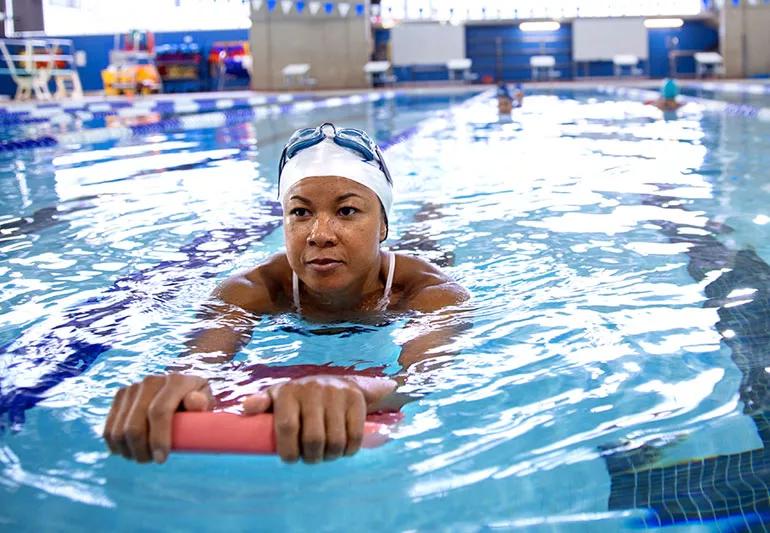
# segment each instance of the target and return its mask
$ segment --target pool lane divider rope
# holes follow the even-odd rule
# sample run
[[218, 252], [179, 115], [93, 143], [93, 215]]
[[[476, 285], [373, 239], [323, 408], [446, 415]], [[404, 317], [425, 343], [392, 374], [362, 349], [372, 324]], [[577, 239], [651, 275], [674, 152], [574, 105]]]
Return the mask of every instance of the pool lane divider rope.
[[[742, 116], [748, 118], [752, 118], [767, 122], [770, 122], [770, 108], [753, 106], [748, 104], [738, 104], [710, 99], [688, 96], [681, 96], [682, 101], [696, 103], [702, 106], [705, 110], [735, 116]], [[660, 93], [656, 91], [631, 88], [626, 87], [604, 86], [600, 86], [599, 90], [605, 93], [643, 101], [655, 100], [660, 97]]]
[[[289, 113], [311, 111], [317, 109], [329, 108], [395, 98], [396, 92], [380, 92], [358, 93], [349, 95], [329, 97], [316, 100], [307, 99], [293, 100], [293, 95], [284, 95], [283, 103], [277, 103], [280, 98], [276, 97], [275, 102], [252, 106], [240, 107], [224, 110], [175, 116], [150, 124], [97, 128], [40, 137], [6, 141], [0, 141], [0, 152], [12, 152], [28, 149], [107, 142], [113, 140], [122, 140], [152, 134], [227, 127], [267, 117]], [[251, 98], [253, 104], [258, 98]], [[259, 97], [259, 102], [263, 101], [264, 97]], [[174, 110], [179, 111], [178, 105]]]
[[0, 125], [14, 125], [53, 122], [58, 123], [68, 122], [77, 119], [85, 121], [110, 116], [131, 117], [142, 116], [152, 113], [157, 113], [164, 116], [219, 111], [238, 108], [277, 104], [284, 104], [296, 101], [318, 99], [312, 95], [298, 95], [286, 93], [275, 95], [256, 95], [236, 97], [226, 97], [180, 98], [138, 99], [134, 101], [121, 100], [73, 103], [34, 103], [10, 106], [0, 106]]
[[728, 82], [695, 82], [689, 81], [681, 83], [684, 87], [689, 88], [719, 92], [747, 94], [760, 95], [770, 94], [770, 83], [750, 83]]

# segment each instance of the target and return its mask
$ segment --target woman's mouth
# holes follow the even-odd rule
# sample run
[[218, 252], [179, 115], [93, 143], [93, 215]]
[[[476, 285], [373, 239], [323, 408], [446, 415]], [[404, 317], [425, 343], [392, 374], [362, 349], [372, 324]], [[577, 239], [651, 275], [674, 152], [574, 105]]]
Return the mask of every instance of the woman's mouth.
[[329, 272], [337, 268], [343, 264], [343, 262], [335, 259], [327, 258], [318, 258], [307, 262], [308, 267], [312, 270], [316, 272], [321, 273]]

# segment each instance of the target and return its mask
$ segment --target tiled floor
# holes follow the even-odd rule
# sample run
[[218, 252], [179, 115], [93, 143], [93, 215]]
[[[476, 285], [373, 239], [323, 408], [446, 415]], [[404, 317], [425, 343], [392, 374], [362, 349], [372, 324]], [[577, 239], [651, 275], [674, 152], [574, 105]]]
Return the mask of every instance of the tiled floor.
[[[707, 306], [718, 307], [719, 322], [715, 325], [719, 331], [732, 330], [735, 334], [723, 339], [731, 350], [732, 359], [743, 374], [739, 392], [745, 413], [753, 419], [763, 444], [762, 448], [735, 454], [717, 456], [658, 468], [649, 467], [656, 457], [656, 450], [649, 446], [628, 452], [608, 453], [605, 458], [611, 478], [610, 510], [642, 508], [652, 511], [644, 522], [647, 527], [681, 523], [702, 523], [731, 518], [731, 531], [767, 531], [770, 527], [770, 387], [770, 375], [765, 369], [770, 367], [770, 267], [752, 250], [731, 250], [722, 244], [713, 233], [702, 236], [679, 232], [680, 227], [672, 223], [662, 223], [663, 230], [672, 242], [693, 243], [688, 253], [690, 260], [688, 270], [696, 281], [702, 280], [708, 272], [723, 268], [730, 269], [706, 287]], [[736, 306], [725, 306], [733, 289], [756, 288], [751, 301]], [[666, 198], [652, 198], [646, 203], [659, 204], [665, 202]]]

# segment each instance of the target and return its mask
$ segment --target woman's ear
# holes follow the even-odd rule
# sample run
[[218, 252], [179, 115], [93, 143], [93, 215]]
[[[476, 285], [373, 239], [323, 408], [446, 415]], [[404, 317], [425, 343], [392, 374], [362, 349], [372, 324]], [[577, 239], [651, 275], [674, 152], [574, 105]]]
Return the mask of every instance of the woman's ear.
[[385, 241], [388, 235], [388, 222], [385, 213], [381, 209], [381, 220], [379, 242], [381, 243]]

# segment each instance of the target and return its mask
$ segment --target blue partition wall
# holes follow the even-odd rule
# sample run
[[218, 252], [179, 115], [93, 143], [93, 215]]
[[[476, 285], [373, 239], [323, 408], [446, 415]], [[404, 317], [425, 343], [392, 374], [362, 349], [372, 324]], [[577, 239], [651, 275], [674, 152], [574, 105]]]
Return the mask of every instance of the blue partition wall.
[[[556, 56], [556, 70], [561, 71], [561, 79], [569, 79], [573, 77], [572, 59], [572, 25], [564, 23], [558, 31], [543, 33], [526, 33], [519, 30], [517, 25], [489, 25], [483, 26], [469, 25], [466, 29], [466, 45], [467, 57], [473, 60], [473, 69], [480, 79], [486, 78], [512, 80], [530, 80], [529, 58], [533, 55], [545, 54]], [[679, 50], [696, 51], [718, 50], [718, 30], [699, 20], [685, 21], [681, 28], [648, 30], [649, 54], [649, 76], [654, 77], [664, 77], [669, 75], [669, 47], [674, 46]], [[578, 76], [612, 76], [613, 70], [611, 62], [593, 62], [587, 65], [581, 64], [577, 72]], [[695, 70], [691, 53], [678, 59], [679, 74], [693, 74]], [[500, 50], [501, 66], [498, 61], [498, 46]], [[674, 37], [679, 41], [676, 45], [673, 41]]]
[[562, 78], [571, 78], [572, 36], [571, 24], [565, 23], [555, 32], [523, 32], [515, 25], [470, 25], [466, 27], [466, 53], [473, 63], [473, 71], [482, 81], [502, 79], [507, 80], [527, 80], [531, 78], [530, 59], [533, 55], [553, 55], [556, 59], [556, 69], [562, 72]]
[[[650, 65], [649, 73], [651, 77], [660, 78], [670, 76], [668, 55], [669, 47], [673, 45], [673, 39], [679, 40], [676, 49], [683, 51], [718, 51], [719, 43], [719, 37], [717, 29], [700, 20], [686, 21], [683, 27], [671, 29], [651, 29], [648, 34]], [[680, 73], [692, 74], [696, 71], [693, 56], [689, 52], [679, 58], [677, 68]]]
[[[563, 22], [559, 30], [552, 32], [522, 32], [516, 24], [493, 24], [483, 25], [471, 24], [466, 26], [466, 56], [473, 61], [473, 71], [480, 81], [489, 81], [501, 78], [510, 81], [531, 79], [530, 57], [534, 55], [553, 55], [556, 59], [556, 69], [561, 72], [560, 79], [571, 79], [576, 72], [578, 76], [600, 77], [613, 75], [613, 64], [608, 61], [583, 64], [575, 71], [572, 65], [572, 24]], [[693, 74], [695, 70], [692, 52], [718, 50], [718, 30], [701, 20], [689, 20], [680, 28], [648, 30], [649, 54], [648, 74], [657, 78], [669, 76], [669, 47], [674, 46], [689, 53], [678, 58], [678, 70], [680, 74]], [[403, 66], [394, 66], [394, 73], [400, 81], [425, 81], [446, 80], [448, 76], [444, 65], [426, 66]], [[388, 30], [375, 30], [375, 40], [381, 48], [391, 38]], [[674, 37], [679, 43], [674, 44]]]

